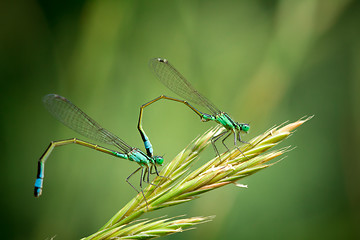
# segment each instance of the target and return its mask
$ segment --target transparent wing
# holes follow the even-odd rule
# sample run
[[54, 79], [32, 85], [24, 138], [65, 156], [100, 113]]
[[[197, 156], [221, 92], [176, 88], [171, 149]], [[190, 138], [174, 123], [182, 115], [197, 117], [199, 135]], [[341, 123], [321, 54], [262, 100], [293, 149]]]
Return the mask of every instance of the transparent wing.
[[159, 80], [168, 88], [175, 93], [186, 100], [193, 103], [197, 104], [206, 108], [215, 115], [221, 111], [205, 97], [196, 90], [194, 88], [166, 59], [155, 58], [150, 60], [150, 66]]
[[75, 131], [82, 135], [91, 139], [97, 141], [116, 146], [120, 149], [125, 153], [130, 152], [132, 148], [122, 140], [107, 130], [103, 128], [96, 122], [81, 110], [73, 104], [67, 99], [61, 96], [54, 94], [47, 94], [43, 99], [44, 104], [47, 110], [57, 119], [65, 125]]

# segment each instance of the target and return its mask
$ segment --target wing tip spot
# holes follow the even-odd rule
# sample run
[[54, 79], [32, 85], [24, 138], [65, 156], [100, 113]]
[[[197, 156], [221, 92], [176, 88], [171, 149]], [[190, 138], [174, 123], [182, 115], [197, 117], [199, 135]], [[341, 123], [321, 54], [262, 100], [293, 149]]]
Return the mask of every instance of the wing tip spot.
[[158, 58], [156, 59], [160, 62], [167, 63], [169, 61], [166, 59]]

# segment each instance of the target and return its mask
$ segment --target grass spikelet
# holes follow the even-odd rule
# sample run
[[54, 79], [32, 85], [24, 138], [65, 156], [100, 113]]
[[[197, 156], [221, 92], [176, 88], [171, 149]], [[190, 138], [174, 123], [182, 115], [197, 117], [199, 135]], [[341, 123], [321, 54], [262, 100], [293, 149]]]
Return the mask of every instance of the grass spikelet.
[[204, 163], [202, 166], [194, 170], [191, 169], [192, 163], [196, 160], [203, 150], [211, 144], [211, 138], [217, 133], [222, 130], [219, 126], [212, 128], [196, 139], [183, 150], [166, 166], [161, 170], [160, 175], [165, 177], [157, 177], [151, 182], [155, 185], [149, 185], [144, 191], [148, 204], [147, 206], [142, 194], [138, 194], [117, 213], [96, 233], [84, 239], [148, 239], [171, 234], [177, 232], [182, 231], [184, 227], [191, 227], [196, 224], [206, 222], [212, 218], [206, 217], [199, 217], [176, 220], [167, 219], [154, 221], [144, 221], [134, 224], [130, 224], [136, 219], [145, 213], [159, 209], [180, 204], [194, 200], [204, 193], [229, 184], [234, 184], [239, 187], [248, 187], [237, 182], [245, 177], [249, 176], [276, 163], [268, 163], [272, 160], [281, 156], [285, 153], [291, 150], [288, 146], [277, 150], [271, 150], [294, 132], [294, 130], [312, 118], [312, 116], [282, 126], [274, 127], [255, 137], [247, 144], [243, 144], [240, 148], [241, 152], [236, 148]]

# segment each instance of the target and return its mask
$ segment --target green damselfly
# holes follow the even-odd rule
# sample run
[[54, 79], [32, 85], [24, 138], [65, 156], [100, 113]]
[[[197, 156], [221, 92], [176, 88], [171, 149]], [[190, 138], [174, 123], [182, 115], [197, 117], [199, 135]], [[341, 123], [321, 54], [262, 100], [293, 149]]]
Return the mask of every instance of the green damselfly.
[[52, 141], [46, 150], [40, 158], [38, 162], [37, 177], [35, 182], [34, 195], [35, 197], [39, 197], [42, 193], [45, 163], [54, 148], [60, 146], [70, 144], [78, 144], [113, 156], [135, 162], [140, 165], [135, 171], [126, 178], [126, 180], [139, 194], [139, 192], [129, 181], [130, 177], [141, 170], [140, 179], [140, 189], [147, 205], [147, 202], [142, 187], [142, 182], [150, 183], [150, 174], [155, 174], [159, 175], [157, 167], [163, 165], [163, 157], [159, 156], [154, 156], [150, 157], [140, 150], [141, 149], [131, 147], [124, 141], [101, 126], [67, 99], [61, 96], [54, 94], [49, 94], [44, 97], [43, 100], [45, 106], [52, 115], [66, 126], [86, 137], [90, 139], [117, 147], [120, 151], [115, 151], [98, 145], [74, 138], [57, 141]]
[[[148, 156], [152, 156], [153, 150], [150, 141], [142, 127], [142, 117], [144, 108], [162, 99], [164, 99], [183, 103], [196, 113], [200, 117], [203, 122], [214, 121], [222, 125], [225, 129], [211, 139], [212, 145], [218, 157], [220, 155], [215, 143], [216, 141], [223, 137], [222, 142], [228, 151], [229, 150], [224, 141], [232, 134], [234, 134], [234, 144], [238, 149], [242, 153], [237, 144], [237, 140], [244, 143], [247, 143], [243, 141], [242, 142], [240, 134], [241, 132], [248, 133], [250, 129], [249, 124], [235, 122], [226, 112], [221, 111], [204, 96], [197, 91], [166, 59], [156, 58], [150, 60], [149, 64], [155, 75], [160, 81], [163, 84], [172, 91], [186, 100], [182, 100], [162, 95], [141, 106], [138, 123], [138, 129], [142, 138], [143, 139]], [[207, 109], [212, 114], [203, 113], [190, 104], [189, 102], [199, 105]]]

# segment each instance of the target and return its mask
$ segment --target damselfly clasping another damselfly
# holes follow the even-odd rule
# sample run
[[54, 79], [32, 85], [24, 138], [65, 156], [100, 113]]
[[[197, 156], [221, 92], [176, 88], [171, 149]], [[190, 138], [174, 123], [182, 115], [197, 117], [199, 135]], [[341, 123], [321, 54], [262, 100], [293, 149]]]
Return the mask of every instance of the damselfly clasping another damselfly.
[[[161, 99], [171, 100], [182, 103], [189, 107], [192, 110], [205, 122], [214, 121], [224, 127], [223, 131], [213, 137], [211, 141], [217, 156], [220, 156], [219, 151], [214, 143], [223, 137], [222, 142], [229, 152], [229, 148], [225, 145], [225, 141], [232, 133], [234, 136], [234, 144], [238, 149], [242, 153], [237, 144], [237, 140], [243, 143], [247, 143], [241, 140], [240, 132], [248, 133], [250, 129], [249, 124], [236, 122], [225, 112], [221, 111], [204, 96], [195, 89], [166, 59], [156, 58], [150, 60], [150, 67], [153, 71], [155, 75], [160, 81], [163, 84], [172, 91], [186, 100], [182, 100], [162, 95], [141, 106], [138, 123], [138, 129], [142, 138], [143, 139], [148, 156], [152, 157], [153, 151], [150, 141], [142, 127], [142, 121], [143, 109]], [[208, 110], [212, 114], [203, 113], [190, 104], [189, 102], [194, 103]]]

